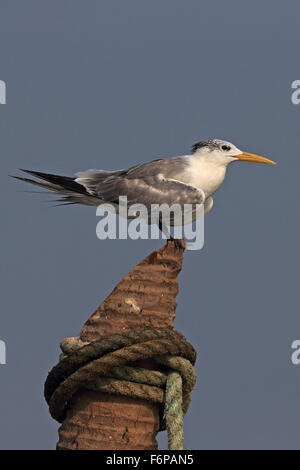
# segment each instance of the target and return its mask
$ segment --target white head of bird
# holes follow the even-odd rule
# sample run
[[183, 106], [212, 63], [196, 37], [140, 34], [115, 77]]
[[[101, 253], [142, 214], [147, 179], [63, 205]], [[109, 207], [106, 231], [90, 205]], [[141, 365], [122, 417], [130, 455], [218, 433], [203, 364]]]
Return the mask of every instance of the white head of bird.
[[200, 158], [212, 163], [222, 166], [226, 166], [231, 162], [240, 160], [243, 161], [247, 161], [261, 163], [275, 164], [275, 162], [264, 157], [243, 151], [239, 149], [233, 144], [229, 142], [222, 140], [214, 139], [210, 140], [199, 142], [193, 145], [192, 150], [193, 155], [197, 158]]
[[207, 196], [213, 194], [220, 186], [224, 180], [228, 164], [237, 161], [246, 161], [259, 163], [276, 164], [267, 158], [240, 150], [233, 144], [224, 140], [214, 139], [199, 142], [193, 145], [190, 157], [190, 164], [186, 171], [184, 176], [185, 182], [202, 189]]

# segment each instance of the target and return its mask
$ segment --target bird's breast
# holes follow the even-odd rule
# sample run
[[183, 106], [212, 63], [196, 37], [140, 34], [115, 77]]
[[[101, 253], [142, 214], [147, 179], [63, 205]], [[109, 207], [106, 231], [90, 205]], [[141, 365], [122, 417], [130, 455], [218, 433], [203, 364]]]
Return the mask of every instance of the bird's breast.
[[213, 164], [200, 159], [191, 159], [190, 165], [187, 167], [182, 175], [182, 181], [204, 191], [207, 198], [216, 191], [220, 186], [224, 180], [226, 172], [226, 167]]

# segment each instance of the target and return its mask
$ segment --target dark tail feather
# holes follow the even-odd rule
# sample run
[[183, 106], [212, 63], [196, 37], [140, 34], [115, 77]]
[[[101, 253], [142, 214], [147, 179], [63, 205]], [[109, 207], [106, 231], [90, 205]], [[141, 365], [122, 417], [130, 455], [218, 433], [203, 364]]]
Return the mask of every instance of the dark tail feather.
[[58, 191], [59, 187], [56, 185], [49, 184], [42, 182], [41, 182], [28, 178], [21, 177], [13, 175], [11, 175], [9, 176], [13, 178], [22, 181], [47, 189], [54, 191], [55, 191], [56, 188]]
[[[52, 185], [54, 185], [71, 192], [74, 192], [87, 195], [88, 194], [86, 190], [82, 185], [75, 182], [75, 178], [63, 176], [56, 175], [45, 173], [20, 169], [22, 171], [33, 176], [46, 181]], [[38, 184], [39, 183], [27, 178], [14, 177], [34, 184]], [[42, 182], [39, 186], [46, 187]], [[50, 187], [47, 189], [55, 189]]]
[[40, 181], [25, 177], [11, 176], [14, 178], [40, 187], [55, 193], [62, 197], [57, 201], [64, 205], [79, 204], [97, 206], [101, 200], [96, 196], [89, 193], [83, 185], [76, 182], [74, 178], [27, 170], [20, 170], [39, 179], [45, 181]]

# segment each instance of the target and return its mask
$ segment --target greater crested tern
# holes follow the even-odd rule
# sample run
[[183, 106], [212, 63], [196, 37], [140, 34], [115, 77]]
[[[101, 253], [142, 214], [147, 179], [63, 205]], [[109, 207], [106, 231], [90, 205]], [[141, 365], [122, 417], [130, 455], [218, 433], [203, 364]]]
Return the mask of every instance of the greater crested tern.
[[207, 214], [213, 206], [213, 200], [212, 196], [223, 183], [228, 165], [236, 161], [245, 161], [272, 164], [276, 164], [272, 160], [258, 155], [241, 151], [233, 144], [223, 140], [214, 139], [201, 141], [193, 145], [191, 154], [162, 159], [158, 159], [145, 163], [138, 164], [127, 169], [109, 171], [92, 169], [80, 172], [73, 177], [62, 176], [34, 171], [21, 170], [44, 181], [38, 181], [28, 178], [15, 176], [15, 178], [41, 187], [59, 194], [62, 198], [58, 200], [64, 205], [79, 204], [97, 206], [104, 203], [111, 203], [117, 206], [120, 196], [126, 196], [128, 205], [135, 204], [143, 204], [149, 211], [152, 204], [166, 204], [170, 206], [177, 203], [182, 207], [186, 204], [204, 204], [204, 213]]

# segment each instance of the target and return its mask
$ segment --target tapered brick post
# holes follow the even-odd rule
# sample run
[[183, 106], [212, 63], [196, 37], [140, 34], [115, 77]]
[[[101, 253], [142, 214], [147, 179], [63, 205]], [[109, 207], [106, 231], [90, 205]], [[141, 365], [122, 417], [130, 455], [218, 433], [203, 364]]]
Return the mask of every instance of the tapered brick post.
[[[177, 302], [175, 298], [178, 292], [178, 283], [176, 278], [181, 270], [184, 250], [175, 247], [174, 242], [169, 242], [164, 246], [151, 254], [132, 269], [120, 282], [86, 322], [80, 333], [80, 340], [91, 342], [117, 333], [144, 328], [173, 328]], [[159, 428], [159, 405], [142, 399], [113, 395], [96, 391], [81, 389], [72, 398], [65, 418], [59, 430], [59, 441], [56, 449], [67, 449], [74, 450], [79, 449], [98, 450], [102, 449], [127, 450], [144, 450], [157, 448], [156, 434]], [[151, 368], [153, 363], [149, 361], [137, 364]]]

